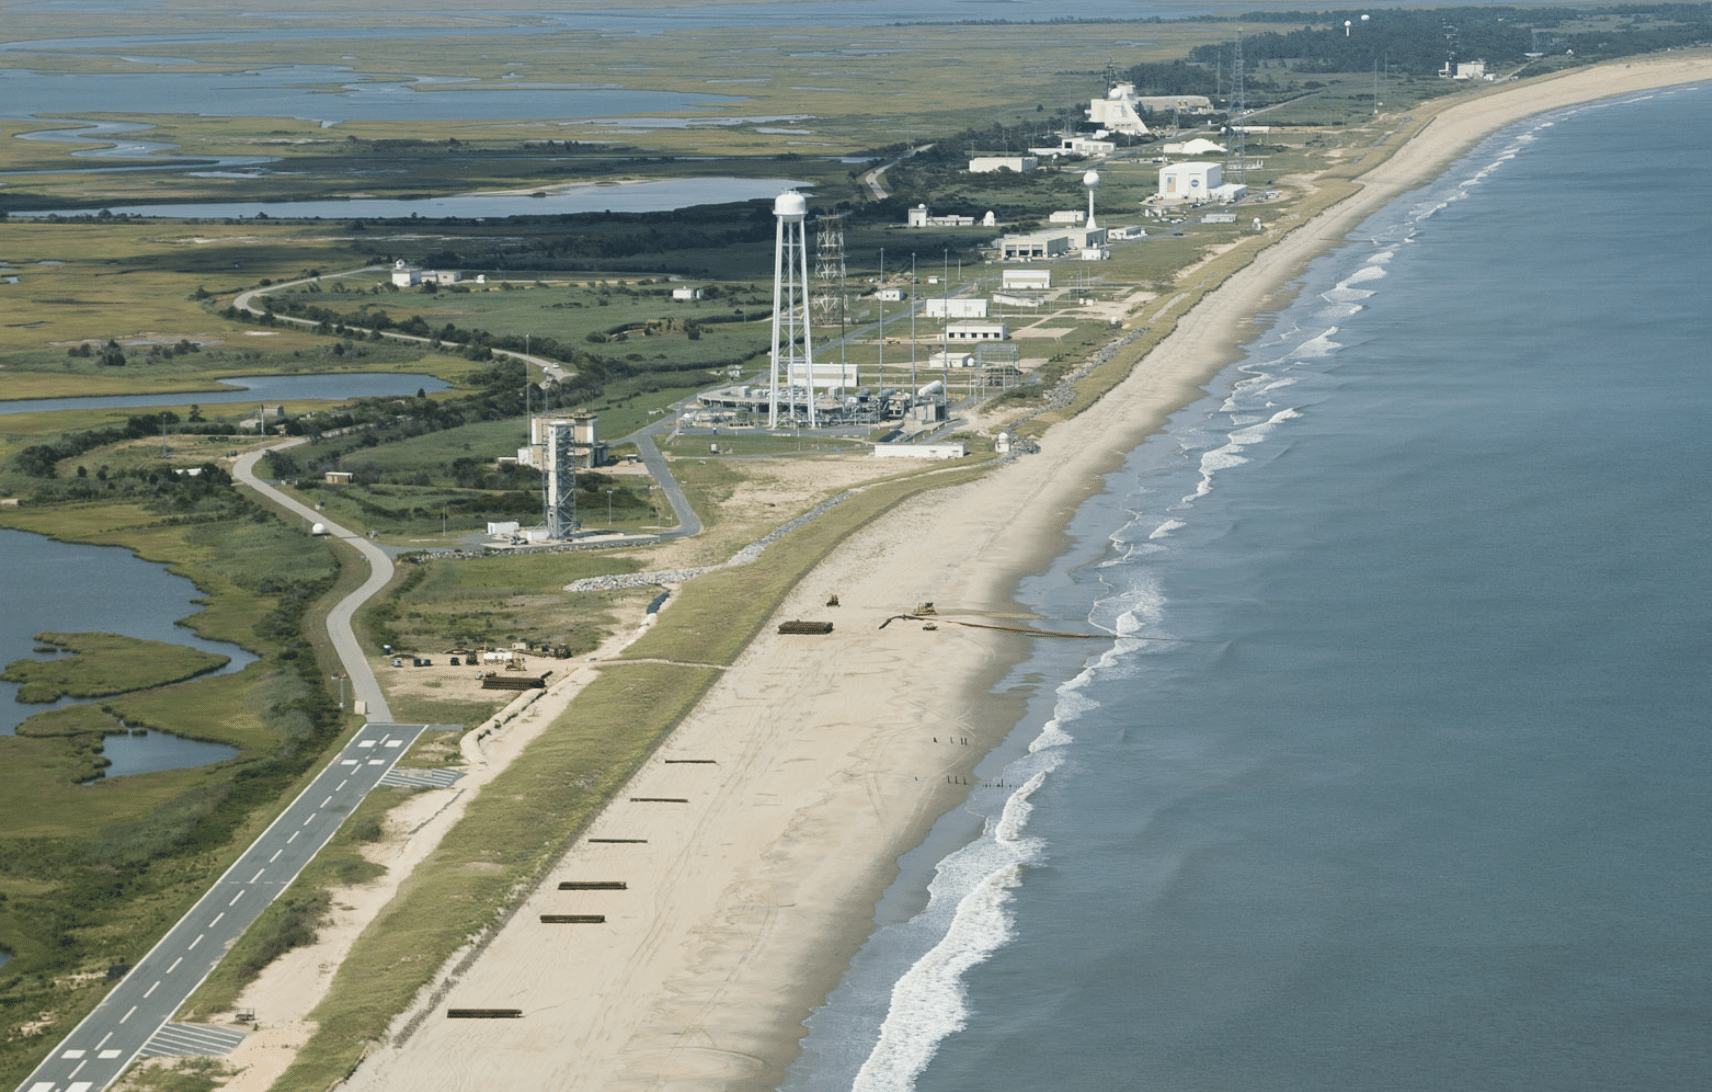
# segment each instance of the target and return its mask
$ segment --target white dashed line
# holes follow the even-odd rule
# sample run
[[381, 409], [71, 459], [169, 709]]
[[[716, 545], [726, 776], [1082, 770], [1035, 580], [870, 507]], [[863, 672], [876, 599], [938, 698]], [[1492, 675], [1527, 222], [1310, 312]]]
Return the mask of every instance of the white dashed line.
[[97, 1044], [97, 1049], [103, 1047], [108, 1040], [112, 1037], [113, 1032], [109, 1031]]
[[253, 884], [258, 881], [265, 872], [265, 866], [255, 874], [249, 882]]
[[294, 841], [297, 836], [299, 832], [293, 832], [287, 840], [287, 845]]
[[242, 896], [244, 892], [241, 889], [228, 904], [230, 906], [234, 905]]
[[330, 794], [323, 802], [320, 806], [324, 808], [328, 806], [334, 797]]
[[128, 1019], [136, 1010], [137, 1006], [132, 1006], [118, 1023], [124, 1024]]
[[182, 961], [182, 957], [177, 957], [168, 968], [166, 973], [169, 974], [173, 972]]
[[198, 937], [193, 940], [188, 947], [187, 950], [193, 950], [200, 942], [203, 938], [205, 934], [199, 934]]
[[210, 926], [217, 925], [220, 920], [224, 917], [224, 912], [220, 912], [210, 923]]
[[349, 781], [348, 778], [344, 780], [337, 786], [335, 791], [342, 790]]
[[[68, 1075], [68, 1077], [74, 1078], [77, 1074], [87, 1063], [87, 1058], [77, 1064]], [[89, 1084], [85, 1082], [79, 1082], [69, 1087], [76, 1088], [80, 1083], [85, 1088], [89, 1088]]]
[[146, 1000], [157, 989], [160, 984], [159, 980], [158, 980], [150, 986], [143, 996]]
[[269, 859], [269, 863], [272, 863], [282, 854], [283, 850], [276, 850], [273, 855]]

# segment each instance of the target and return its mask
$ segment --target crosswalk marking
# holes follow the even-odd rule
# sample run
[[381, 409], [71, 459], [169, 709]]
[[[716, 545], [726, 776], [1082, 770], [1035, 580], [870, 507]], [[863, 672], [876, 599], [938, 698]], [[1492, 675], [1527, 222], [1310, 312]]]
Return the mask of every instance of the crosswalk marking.
[[447, 788], [465, 775], [462, 770], [443, 769], [400, 769], [395, 767], [381, 778], [380, 785], [428, 788]]
[[145, 1057], [180, 1056], [217, 1056], [230, 1054], [244, 1039], [247, 1033], [242, 1028], [168, 1023], [153, 1035], [139, 1053]]

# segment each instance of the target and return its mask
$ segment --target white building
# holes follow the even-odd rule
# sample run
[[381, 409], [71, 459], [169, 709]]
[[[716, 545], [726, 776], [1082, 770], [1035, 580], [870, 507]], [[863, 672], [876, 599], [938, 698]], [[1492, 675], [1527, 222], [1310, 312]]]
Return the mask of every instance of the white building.
[[1029, 151], [1040, 157], [1085, 156], [1104, 156], [1112, 154], [1116, 149], [1116, 143], [1099, 139], [1076, 136], [1064, 136], [1057, 147], [1044, 147], [1030, 148]]
[[875, 293], [875, 298], [882, 302], [899, 302], [905, 297], [902, 288], [892, 288], [880, 288]]
[[1166, 166], [1159, 170], [1159, 196], [1162, 201], [1174, 203], [1178, 202], [1199, 203], [1211, 200], [1212, 190], [1222, 184], [1222, 168], [1221, 164], [1205, 161], [1191, 161]]
[[1211, 198], [1215, 201], [1226, 204], [1234, 203], [1247, 195], [1248, 189], [1246, 185], [1238, 183], [1224, 183], [1212, 189]]
[[930, 214], [927, 206], [924, 203], [908, 210], [906, 226], [910, 228], [943, 227], [969, 227], [974, 226], [975, 221], [973, 216], [946, 215], [934, 216]]
[[1001, 290], [994, 293], [991, 301], [996, 305], [1030, 308], [1038, 308], [1042, 306], [1044, 301], [1041, 297], [1018, 291], [1005, 292]]
[[1116, 83], [1102, 99], [1091, 100], [1088, 112], [1088, 121], [1099, 128], [1128, 135], [1142, 136], [1150, 133], [1140, 114], [1140, 105], [1133, 82]]
[[1005, 236], [998, 240], [997, 244], [1002, 260], [1022, 260], [1050, 258], [1066, 254], [1073, 248], [1072, 238], [1069, 234], [1060, 230]]
[[1207, 96], [1199, 95], [1158, 95], [1137, 97], [1137, 105], [1142, 109], [1153, 111], [1181, 111], [1195, 113], [1207, 113], [1213, 110], [1211, 101]]
[[952, 459], [967, 456], [967, 445], [958, 442], [935, 444], [876, 444], [873, 453], [875, 457], [886, 457], [940, 459]]
[[1085, 219], [1085, 213], [1079, 210], [1062, 210], [1050, 213], [1048, 220], [1050, 224], [1069, 224], [1073, 225], [1083, 223]]
[[1448, 78], [1458, 80], [1484, 80], [1488, 78], [1485, 63], [1482, 59], [1473, 62], [1457, 63], [1453, 71], [1451, 62], [1447, 61], [1438, 74], [1442, 78]]
[[675, 301], [695, 301], [703, 298], [704, 292], [703, 288], [680, 287], [673, 289], [671, 298]]
[[970, 173], [992, 173], [1007, 170], [1017, 173], [1025, 173], [1035, 170], [1038, 166], [1038, 158], [1030, 156], [1019, 157], [978, 157], [970, 159], [969, 168]]
[[1004, 322], [984, 321], [949, 322], [945, 329], [946, 341], [1002, 341], [1008, 339], [1008, 327]]
[[1001, 286], [1005, 289], [1043, 290], [1051, 288], [1051, 271], [1047, 269], [1020, 268], [1002, 270]]
[[391, 284], [400, 287], [407, 287], [416, 285], [421, 282], [421, 269], [399, 258], [395, 263], [391, 273]]
[[547, 446], [553, 439], [554, 428], [569, 428], [567, 451], [568, 465], [584, 469], [602, 466], [607, 462], [607, 444], [598, 440], [597, 415], [580, 412], [567, 417], [531, 417], [529, 444], [517, 450], [517, 464], [540, 470], [548, 470]]
[[924, 300], [924, 315], [931, 318], [986, 318], [988, 311], [988, 300], [984, 298], [941, 297]]
[[938, 368], [966, 368], [975, 366], [975, 358], [973, 354], [959, 351], [947, 351], [933, 353], [928, 360], [929, 367]]
[[1166, 143], [1161, 146], [1161, 151], [1170, 155], [1188, 155], [1193, 156], [1214, 154], [1223, 155], [1227, 153], [1228, 149], [1209, 139], [1198, 137], [1185, 142]]

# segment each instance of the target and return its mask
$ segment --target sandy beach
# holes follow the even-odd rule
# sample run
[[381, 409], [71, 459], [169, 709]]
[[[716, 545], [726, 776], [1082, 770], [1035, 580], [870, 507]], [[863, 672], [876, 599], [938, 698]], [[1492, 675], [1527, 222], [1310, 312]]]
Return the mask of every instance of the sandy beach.
[[[799, 586], [779, 616], [834, 619], [830, 637], [785, 636], [766, 628], [654, 757], [405, 1042], [375, 1050], [344, 1085], [365, 1092], [529, 1086], [571, 1090], [774, 1088], [796, 1054], [802, 1021], [833, 986], [871, 927], [873, 907], [903, 854], [968, 790], [955, 782], [1017, 722], [1021, 700], [990, 693], [1006, 668], [1027, 654], [1029, 639], [992, 630], [883, 621], [925, 600], [949, 618], [1014, 618], [1016, 583], [1062, 550], [1064, 521], [1120, 459], [1232, 360], [1255, 315], [1307, 263], [1369, 214], [1433, 176], [1480, 139], [1514, 121], [1564, 105], [1712, 77], [1712, 55], [1669, 53], [1488, 91], [1444, 108], [1404, 146], [1361, 179], [1361, 191], [1276, 242], [1184, 317], [1175, 332], [1097, 405], [1045, 436], [1039, 453], [1015, 460], [975, 483], [916, 498], [849, 539]], [[517, 1020], [447, 1020], [445, 1006], [522, 1009]], [[604, 915], [601, 924], [544, 924], [542, 915]], [[623, 883], [623, 890], [557, 890], [560, 881]], [[1072, 620], [1044, 620], [1041, 628], [1082, 629]], [[589, 670], [626, 671], [621, 657]]]

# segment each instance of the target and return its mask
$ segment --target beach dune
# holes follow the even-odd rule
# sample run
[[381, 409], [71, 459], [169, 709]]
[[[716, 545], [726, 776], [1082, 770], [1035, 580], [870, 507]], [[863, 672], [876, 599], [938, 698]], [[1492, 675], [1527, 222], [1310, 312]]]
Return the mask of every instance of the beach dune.
[[[374, 1051], [344, 1086], [356, 1092], [508, 1088], [697, 1090], [774, 1088], [796, 1053], [804, 1019], [834, 984], [872, 925], [874, 904], [896, 871], [895, 862], [967, 789], [956, 781], [1016, 723], [1021, 702], [989, 692], [1030, 639], [993, 630], [882, 621], [924, 600], [971, 619], [1006, 615], [1016, 583], [1062, 549], [1064, 521], [1107, 471], [1236, 356], [1238, 339], [1269, 296], [1367, 215], [1433, 176], [1479, 139], [1512, 122], [1556, 107], [1712, 77], [1710, 55], [1684, 51], [1503, 87], [1444, 107], [1404, 146], [1362, 178], [1359, 192], [1269, 247], [1183, 318], [1176, 331], [1091, 409], [1046, 435], [1039, 453], [1015, 460], [981, 480], [914, 499], [846, 541], [799, 587], [780, 617], [823, 617], [829, 588], [841, 596], [832, 636], [760, 635], [614, 803], [406, 1042]], [[521, 1009], [517, 1020], [447, 1020], [447, 1006]], [[557, 890], [560, 882], [624, 883], [622, 890]], [[600, 922], [543, 924], [541, 915], [598, 915]]]

